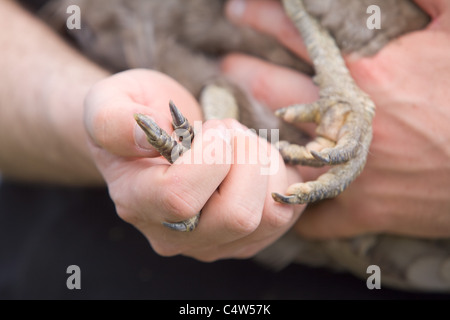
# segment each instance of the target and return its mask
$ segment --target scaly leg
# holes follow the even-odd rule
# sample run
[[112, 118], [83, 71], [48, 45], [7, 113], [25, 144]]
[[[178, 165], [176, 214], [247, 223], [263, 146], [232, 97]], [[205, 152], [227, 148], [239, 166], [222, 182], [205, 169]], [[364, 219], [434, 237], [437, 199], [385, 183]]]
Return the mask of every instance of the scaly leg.
[[365, 164], [372, 135], [372, 119], [374, 115], [375, 105], [368, 96], [356, 85], [349, 72], [335, 42], [326, 30], [320, 26], [318, 22], [307, 13], [302, 0], [282, 0], [286, 11], [300, 32], [313, 62], [316, 73], [314, 80], [320, 88], [320, 99], [314, 103], [295, 105], [277, 111], [277, 115], [289, 123], [308, 122], [313, 122], [317, 124], [315, 145], [319, 147], [319, 151], [310, 151], [304, 147], [282, 142], [278, 145], [280, 152], [287, 163], [315, 166], [332, 165], [335, 166], [315, 181], [292, 185], [288, 190], [288, 197], [274, 192], [272, 195], [275, 200], [282, 203], [297, 204], [307, 203], [337, 196], [359, 175]]

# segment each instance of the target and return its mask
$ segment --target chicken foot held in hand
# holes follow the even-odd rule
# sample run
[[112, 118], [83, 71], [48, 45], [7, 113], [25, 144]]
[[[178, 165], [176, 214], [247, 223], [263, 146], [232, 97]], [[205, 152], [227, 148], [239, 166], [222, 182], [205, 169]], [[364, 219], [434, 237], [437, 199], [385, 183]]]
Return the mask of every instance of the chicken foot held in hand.
[[284, 120], [291, 123], [308, 122], [315, 122], [318, 126], [316, 130], [317, 136], [315, 143], [319, 150], [308, 150], [304, 147], [283, 142], [279, 142], [279, 149], [285, 162], [292, 164], [301, 164], [313, 166], [333, 165], [331, 169], [314, 181], [292, 185], [288, 190], [288, 197], [274, 192], [273, 197], [278, 202], [293, 204], [308, 203], [337, 196], [359, 175], [365, 164], [372, 136], [372, 120], [374, 115], [375, 105], [368, 96], [356, 85], [349, 72], [335, 42], [326, 30], [319, 25], [317, 21], [307, 13], [301, 0], [284, 0], [283, 3], [286, 11], [300, 32], [302, 36], [316, 71], [315, 81], [320, 89], [320, 99], [312, 104], [296, 105], [278, 110], [276, 114]]
[[[291, 123], [308, 121], [318, 123], [316, 143], [322, 149], [318, 151], [310, 151], [302, 146], [291, 144], [285, 141], [278, 143], [280, 152], [287, 163], [315, 166], [334, 165], [331, 169], [314, 181], [292, 185], [288, 190], [289, 196], [273, 193], [273, 197], [277, 202], [292, 204], [303, 204], [337, 196], [357, 177], [364, 167], [372, 135], [371, 125], [375, 107], [369, 97], [357, 87], [345, 65], [338, 48], [331, 36], [305, 11], [302, 1], [294, 0], [284, 0], [285, 9], [301, 33], [306, 44], [316, 70], [315, 82], [320, 86], [320, 99], [315, 103], [308, 105], [295, 105], [279, 110], [276, 114], [284, 120]], [[149, 141], [169, 162], [173, 163], [172, 154], [178, 156], [182, 154], [180, 145], [153, 122], [141, 120], [142, 115], [135, 118], [148, 136]], [[195, 227], [198, 221], [194, 216], [193, 221], [184, 221], [172, 229], [185, 231]], [[174, 117], [174, 109], [171, 104], [171, 113], [175, 123], [175, 117], [185, 119], [177, 109]], [[223, 106], [224, 112], [235, 107], [233, 102]], [[203, 104], [204, 114], [210, 114], [209, 105]], [[143, 126], [146, 122], [150, 125]], [[208, 90], [208, 85], [204, 91]]]

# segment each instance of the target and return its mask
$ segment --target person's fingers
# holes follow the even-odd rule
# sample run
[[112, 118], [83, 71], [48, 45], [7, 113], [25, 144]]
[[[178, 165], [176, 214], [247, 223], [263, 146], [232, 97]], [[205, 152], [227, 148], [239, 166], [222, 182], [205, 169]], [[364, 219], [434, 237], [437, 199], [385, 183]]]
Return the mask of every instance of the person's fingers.
[[147, 170], [142, 168], [136, 178], [135, 185], [142, 186], [135, 194], [143, 209], [148, 198], [148, 207], [152, 206], [159, 214], [160, 221], [177, 222], [196, 216], [227, 175], [231, 165], [229, 160], [232, 155], [232, 148], [227, 136], [228, 132], [226, 126], [216, 121], [205, 123], [201, 131], [195, 138], [191, 149], [187, 151], [173, 164], [169, 166], [155, 166]]
[[[310, 204], [297, 222], [294, 228], [298, 233], [304, 237], [314, 239], [329, 239], [355, 236], [365, 233], [387, 231], [391, 223], [392, 214], [388, 213], [390, 205], [386, 203], [390, 200], [384, 197], [389, 187], [383, 183], [384, 179], [365, 174], [359, 178], [346, 190], [334, 199], [324, 200], [316, 203]], [[374, 186], [369, 183], [378, 184]]]
[[[222, 62], [222, 69], [226, 76], [246, 91], [257, 100], [274, 110], [294, 104], [303, 103], [310, 103], [316, 101], [319, 95], [317, 86], [315, 85], [310, 77], [287, 68], [281, 67], [253, 57], [241, 54], [230, 54], [225, 57]], [[307, 167], [299, 167], [302, 177], [307, 181], [314, 180], [324, 172], [323, 168], [320, 169]], [[315, 134], [316, 125], [311, 123], [301, 123], [296, 125], [310, 136], [314, 138]]]
[[[253, 157], [252, 153], [257, 148], [251, 147], [244, 149], [239, 147], [239, 142], [235, 147], [235, 151], [245, 151], [244, 156], [248, 159], [260, 159], [246, 164], [242, 163], [233, 165], [229, 174], [217, 191], [210, 199], [203, 209], [201, 226], [195, 232], [205, 232], [203, 238], [209, 235], [214, 235], [206, 246], [197, 246], [187, 254], [204, 261], [214, 261], [225, 257], [246, 258], [251, 257], [263, 248], [274, 241], [290, 228], [303, 210], [304, 206], [292, 206], [276, 203], [271, 196], [272, 192], [286, 189], [289, 183], [302, 179], [293, 168], [286, 168], [277, 150], [263, 138], [249, 137], [248, 143], [258, 143], [258, 155]], [[241, 139], [247, 135], [238, 133], [235, 138]], [[234, 161], [237, 162], [240, 158], [235, 156]], [[258, 165], [252, 164], [258, 161]]]
[[[147, 158], [129, 158], [119, 157], [103, 151], [100, 147], [96, 147], [99, 159], [109, 168], [104, 172], [105, 178], [108, 182], [110, 194], [115, 203], [117, 213], [122, 219], [138, 228], [147, 238], [155, 251], [159, 254], [165, 256], [170, 256], [186, 252], [190, 247], [206, 246], [208, 238], [202, 237], [200, 232], [191, 233], [177, 232], [164, 227], [161, 222], [179, 222], [190, 218], [198, 214], [211, 195], [215, 192], [228, 173], [230, 166], [223, 158], [231, 158], [231, 148], [225, 134], [225, 126], [219, 127], [217, 123], [209, 122], [216, 130], [208, 135], [198, 134], [191, 148], [171, 166], [164, 158], [151, 159]], [[205, 124], [207, 130], [209, 124]]]
[[264, 209], [261, 221], [257, 230], [248, 237], [242, 241], [237, 241], [227, 244], [220, 249], [226, 251], [224, 247], [229, 247], [229, 250], [234, 249], [234, 254], [236, 257], [245, 258], [251, 257], [267, 245], [274, 242], [278, 238], [287, 231], [298, 218], [307, 205], [301, 205], [295, 206], [283, 204], [273, 201], [272, 192], [284, 192], [290, 183], [297, 182], [301, 182], [302, 178], [294, 168], [285, 166], [280, 156], [277, 166], [278, 168], [276, 175], [270, 176], [267, 186], [266, 195], [264, 201]]
[[[292, 207], [280, 206], [272, 209], [272, 217], [263, 217], [268, 196], [268, 181], [274, 177], [280, 177], [276, 183], [271, 183], [271, 189], [287, 188], [287, 176], [280, 155], [274, 147], [235, 121], [227, 120], [222, 122], [226, 124], [230, 140], [226, 139], [230, 150], [222, 154], [223, 145], [211, 143], [207, 144], [207, 131], [196, 137], [204, 139], [200, 144], [195, 139], [192, 153], [196, 152], [196, 146], [202, 145], [203, 157], [214, 154], [217, 159], [223, 158], [223, 162], [232, 163], [230, 171], [224, 175], [209, 171], [208, 167], [196, 165], [201, 172], [194, 172], [195, 168], [189, 168], [190, 172], [186, 174], [187, 167], [176, 162], [162, 175], [173, 174], [180, 177], [176, 185], [169, 179], [167, 188], [172, 190], [158, 192], [150, 188], [148, 194], [163, 202], [170, 201], [170, 207], [153, 208], [171, 213], [179, 220], [189, 218], [201, 209], [201, 222], [194, 233], [188, 235], [172, 231], [165, 234], [164, 241], [160, 241], [161, 237], [151, 237], [151, 244], [157, 252], [163, 255], [186, 254], [204, 261], [216, 260], [229, 254], [235, 256], [236, 246], [231, 244], [237, 241], [245, 247], [240, 239], [245, 238], [264, 225], [269, 238], [274, 233], [271, 229], [280, 228], [280, 225], [287, 229], [286, 223], [292, 224]], [[153, 234], [164, 232], [166, 230], [155, 230], [156, 226], [144, 221], [132, 223], [142, 225], [142, 229]], [[218, 128], [217, 120], [206, 122], [203, 128], [207, 127]], [[164, 191], [165, 177], [158, 183]], [[256, 246], [260, 246], [259, 241], [252, 240]], [[170, 199], [163, 194], [170, 191]], [[173, 173], [177, 166], [181, 172]], [[181, 216], [181, 212], [189, 212], [185, 216]], [[153, 171], [153, 180], [158, 177]], [[189, 158], [189, 153], [182, 156]], [[139, 193], [139, 198], [146, 195]], [[161, 218], [167, 218], [167, 214]]]
[[[170, 133], [172, 129], [169, 108], [169, 101], [173, 100], [191, 122], [200, 119], [200, 111], [197, 103], [190, 93], [174, 80], [163, 74], [148, 70], [130, 70], [125, 72], [117, 74], [98, 83], [91, 89], [85, 101], [85, 126], [93, 142], [107, 151], [120, 156], [141, 156], [154, 157], [159, 155], [147, 141], [143, 132], [138, 126], [133, 117], [134, 113], [141, 113], [149, 116], [163, 129]], [[195, 112], [189, 110], [199, 110]]]
[[384, 174], [372, 167], [367, 170], [345, 191], [336, 198], [319, 202], [308, 206], [294, 227], [297, 232], [304, 237], [313, 239], [344, 238], [356, 236], [366, 233], [386, 233], [433, 238], [449, 236], [450, 216], [446, 214], [448, 210], [442, 209], [448, 206], [444, 185], [446, 180], [439, 176], [430, 175], [429, 179], [440, 185], [431, 197], [424, 189], [423, 184], [419, 183], [416, 174], [412, 171], [404, 175], [398, 171], [394, 173]]
[[[432, 201], [415, 202], [411, 205], [402, 201], [402, 209], [397, 204], [404, 199], [389, 197], [383, 197], [377, 202], [372, 196], [362, 195], [358, 198], [354, 195], [343, 193], [337, 198], [310, 205], [305, 211], [294, 227], [297, 233], [306, 238], [316, 239], [348, 238], [367, 233], [376, 233], [385, 232], [410, 236], [433, 237], [448, 237], [449, 233], [445, 228], [449, 223], [449, 219], [445, 214], [434, 221], [427, 219], [427, 213], [429, 209], [424, 203], [433, 205]], [[423, 208], [422, 212], [416, 208]], [[342, 199], [348, 195], [348, 199]]]
[[302, 103], [310, 103], [318, 99], [318, 88], [309, 76], [302, 74], [291, 69], [275, 65], [260, 59], [246, 55], [236, 53], [227, 55], [222, 61], [221, 68], [225, 75], [258, 100], [274, 110], [293, 104]]
[[236, 240], [246, 236], [254, 232], [258, 227], [261, 221], [269, 176], [261, 174], [261, 166], [259, 163], [256, 144], [261, 142], [254, 134], [250, 134], [243, 132], [235, 132], [233, 139], [233, 164], [229, 173], [220, 186], [215, 194], [213, 194], [204, 208], [202, 215], [202, 228], [213, 234], [224, 243]]
[[[165, 130], [170, 129], [170, 121], [168, 117], [149, 108], [141, 104], [130, 101], [129, 97], [125, 95], [116, 95], [100, 102], [101, 97], [92, 94], [87, 96], [86, 102], [85, 125], [90, 137], [94, 144], [113, 154], [120, 156], [141, 156], [154, 157], [160, 155], [146, 140], [145, 134], [136, 123], [133, 114], [138, 113], [145, 114], [149, 116], [161, 127]], [[94, 89], [95, 90], [103, 84], [99, 83]]]
[[319, 203], [309, 205], [295, 226], [295, 231], [305, 238], [316, 239], [331, 239], [337, 237], [350, 237], [367, 230], [362, 230], [361, 225], [352, 219], [349, 219], [348, 210], [341, 201], [334, 200], [325, 200]]
[[434, 1], [426, 0], [415, 0], [416, 3], [426, 12], [431, 16], [432, 22], [429, 27], [430, 28], [435, 29], [450, 30], [450, 1], [446, 0], [432, 0]]
[[239, 25], [246, 25], [260, 32], [273, 36], [282, 44], [307, 61], [309, 61], [309, 56], [299, 33], [289, 18], [285, 13], [280, 2], [271, 0], [232, 0], [227, 2], [225, 11], [228, 18], [233, 22]]

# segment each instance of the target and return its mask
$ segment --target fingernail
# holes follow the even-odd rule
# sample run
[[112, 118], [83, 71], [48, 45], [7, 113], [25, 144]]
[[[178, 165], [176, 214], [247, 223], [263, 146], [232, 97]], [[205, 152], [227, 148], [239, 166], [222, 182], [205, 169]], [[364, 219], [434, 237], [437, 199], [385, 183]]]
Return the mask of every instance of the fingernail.
[[246, 7], [246, 1], [244, 0], [232, 0], [228, 2], [226, 9], [227, 15], [232, 21], [236, 21], [236, 22], [240, 21], [245, 11]]

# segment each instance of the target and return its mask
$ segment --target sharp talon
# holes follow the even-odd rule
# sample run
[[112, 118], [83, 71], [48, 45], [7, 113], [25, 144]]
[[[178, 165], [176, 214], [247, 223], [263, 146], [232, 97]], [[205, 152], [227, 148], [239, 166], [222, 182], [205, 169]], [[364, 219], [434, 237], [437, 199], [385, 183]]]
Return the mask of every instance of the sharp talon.
[[171, 99], [169, 105], [170, 110], [173, 122], [173, 124], [174, 128], [178, 128], [182, 126], [185, 123], [186, 119], [178, 109]]
[[318, 160], [321, 161], [326, 164], [330, 164], [331, 162], [330, 156], [328, 155], [323, 155], [316, 151], [312, 150], [310, 152], [313, 157]]
[[145, 133], [148, 141], [161, 155], [171, 163], [173, 163], [184, 151], [183, 146], [182, 146], [162, 129], [149, 117], [145, 115], [141, 114], [134, 114], [134, 117], [137, 123]]
[[286, 112], [287, 108], [282, 108], [277, 110], [276, 110], [274, 114], [278, 117], [283, 118]]
[[201, 212], [189, 219], [179, 222], [176, 223], [162, 222], [163, 226], [164, 226], [170, 229], [181, 232], [190, 232], [194, 230], [198, 225], [200, 217]]
[[190, 149], [192, 142], [194, 138], [194, 129], [186, 118], [179, 110], [173, 102], [174, 101], [170, 101], [169, 106], [172, 119], [172, 126], [176, 135], [180, 142], [182, 142], [183, 146], [186, 150]]
[[134, 114], [134, 117], [137, 123], [145, 133], [149, 141], [152, 140], [154, 141], [158, 139], [161, 135], [161, 130], [159, 126], [149, 117], [145, 115], [141, 114]]
[[302, 204], [306, 202], [302, 202], [300, 198], [294, 195], [288, 196], [282, 195], [278, 193], [272, 193], [272, 197], [276, 202], [286, 204]]
[[168, 228], [173, 230], [183, 232], [187, 232], [187, 228], [185, 223], [184, 222], [178, 223], [174, 223], [162, 222], [163, 225]]

